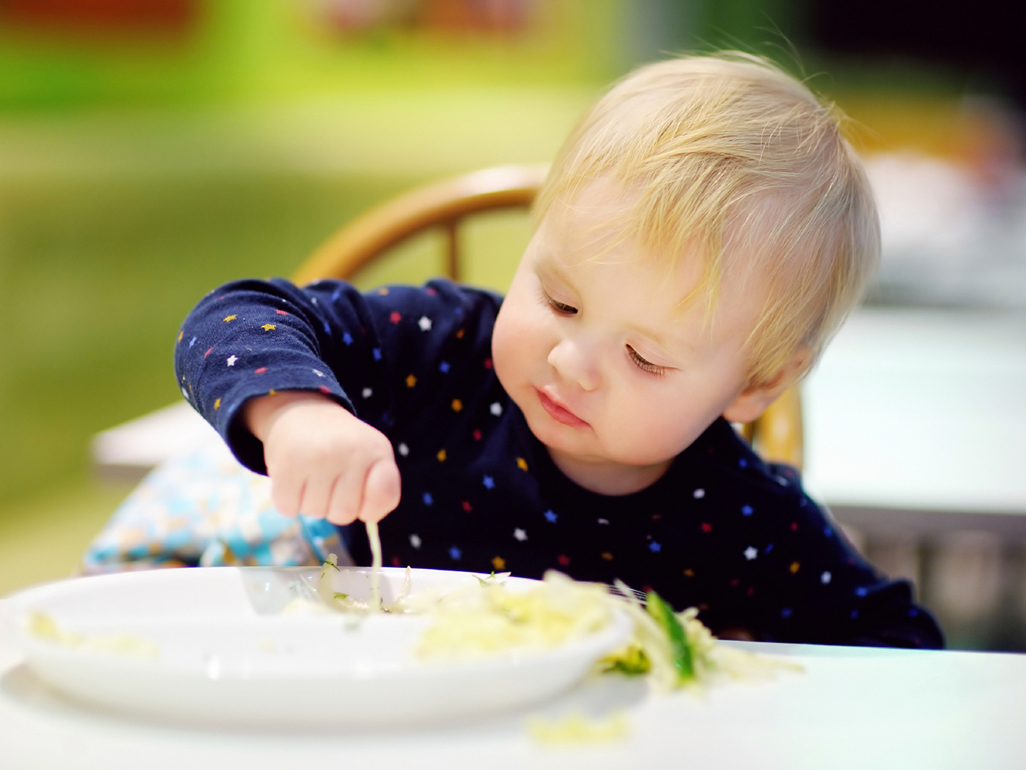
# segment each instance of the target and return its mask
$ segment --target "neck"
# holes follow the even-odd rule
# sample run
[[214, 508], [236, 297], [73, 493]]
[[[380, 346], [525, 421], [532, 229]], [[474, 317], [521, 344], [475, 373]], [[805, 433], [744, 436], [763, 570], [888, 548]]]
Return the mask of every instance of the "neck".
[[564, 454], [548, 448], [549, 455], [559, 470], [578, 485], [592, 492], [609, 496], [620, 496], [637, 492], [653, 484], [666, 473], [672, 461], [668, 460], [654, 465], [628, 465], [602, 460], [591, 460]]

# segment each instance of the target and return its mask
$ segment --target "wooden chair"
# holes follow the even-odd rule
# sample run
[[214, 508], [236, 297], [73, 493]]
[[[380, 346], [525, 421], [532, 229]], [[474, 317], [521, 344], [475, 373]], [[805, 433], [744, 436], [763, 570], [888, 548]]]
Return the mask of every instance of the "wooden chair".
[[[340, 229], [300, 266], [293, 278], [300, 285], [325, 277], [350, 279], [362, 268], [408, 238], [429, 229], [440, 229], [445, 235], [448, 277], [459, 281], [461, 261], [459, 227], [464, 219], [477, 213], [510, 208], [529, 208], [545, 178], [547, 166], [503, 166], [470, 173], [420, 187], [380, 205]], [[788, 390], [755, 421], [741, 427], [741, 432], [765, 459], [802, 467], [803, 439], [800, 397], [797, 385]]]
[[454, 280], [461, 280], [461, 259], [458, 229], [463, 219], [476, 213], [504, 209], [529, 209], [547, 173], [547, 165], [517, 165], [491, 168], [454, 177], [420, 187], [381, 204], [341, 228], [304, 262], [292, 277], [295, 283], [303, 285], [319, 278], [339, 278], [349, 280], [363, 267], [413, 235], [434, 228], [444, 232], [446, 245], [446, 276]]

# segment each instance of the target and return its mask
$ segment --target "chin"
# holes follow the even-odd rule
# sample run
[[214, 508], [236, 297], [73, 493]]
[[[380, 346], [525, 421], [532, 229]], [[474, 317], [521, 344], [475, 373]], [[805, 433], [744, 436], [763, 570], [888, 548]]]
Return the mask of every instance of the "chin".
[[559, 425], [555, 423], [542, 410], [538, 409], [539, 414], [534, 410], [527, 410], [521, 407], [530, 430], [537, 439], [550, 448], [555, 444], [557, 449], [563, 449], [559, 434]]
[[533, 422], [529, 417], [527, 421], [533, 435], [551, 452], [555, 452], [581, 462], [600, 464], [609, 463], [622, 464], [621, 460], [611, 456], [595, 445], [593, 441], [582, 440], [580, 435], [567, 435], [573, 430], [553, 422], [547, 415], [543, 415], [538, 422]]
[[583, 454], [581, 438], [570, 434], [574, 429], [559, 424], [546, 414], [540, 406], [535, 410], [523, 410], [527, 424], [533, 435], [549, 449], [560, 452], [577, 456]]

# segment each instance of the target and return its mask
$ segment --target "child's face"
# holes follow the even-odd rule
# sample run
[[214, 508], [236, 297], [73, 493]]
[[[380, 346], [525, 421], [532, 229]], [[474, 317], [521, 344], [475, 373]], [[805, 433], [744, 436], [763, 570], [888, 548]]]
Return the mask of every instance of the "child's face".
[[492, 355], [499, 380], [525, 416], [532, 432], [547, 447], [557, 467], [582, 486], [603, 494], [625, 494], [648, 486], [665, 472], [673, 457], [693, 442], [717, 417], [726, 413], [728, 419], [750, 419], [742, 407], [746, 402], [747, 362], [743, 345], [755, 323], [755, 310], [762, 298], [744, 298], [725, 280], [711, 320], [699, 301], [683, 310], [677, 307], [699, 278], [698, 260], [686, 260], [678, 276], [670, 276], [631, 238], [617, 243], [612, 225], [631, 202], [614, 183], [601, 180], [587, 185], [569, 207], [556, 201], [539, 226], [522, 259], [495, 324]]

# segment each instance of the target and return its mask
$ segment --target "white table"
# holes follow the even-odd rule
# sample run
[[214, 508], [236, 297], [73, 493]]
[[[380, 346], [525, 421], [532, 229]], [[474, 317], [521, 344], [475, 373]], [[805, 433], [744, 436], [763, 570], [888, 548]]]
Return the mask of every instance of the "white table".
[[[907, 651], [753, 644], [743, 646], [786, 656], [806, 667], [804, 674], [781, 674], [773, 681], [756, 684], [727, 683], [711, 691], [704, 700], [685, 693], [663, 696], [649, 693], [640, 681], [606, 676], [536, 711], [535, 715], [622, 711], [632, 727], [627, 737], [607, 744], [551, 746], [537, 743], [525, 729], [525, 713], [478, 723], [431, 729], [375, 732], [270, 730], [248, 731], [174, 726], [103, 713], [73, 703], [46, 689], [21, 665], [8, 637], [0, 634], [0, 768], [6, 770], [93, 769], [266, 768], [475, 768], [554, 768], [748, 768], [792, 770], [898, 769], [903, 770], [997, 770], [1023, 767], [1026, 745], [1020, 708], [1026, 687], [1026, 655]], [[4, 601], [0, 600], [0, 630], [3, 626]]]
[[911, 308], [868, 308], [859, 310], [842, 329], [806, 383], [803, 393], [806, 425], [806, 484], [812, 494], [827, 503], [840, 519], [871, 532], [886, 534], [904, 531], [926, 533], [949, 529], [985, 529], [1005, 534], [1026, 535], [1026, 376], [1026, 312]]

